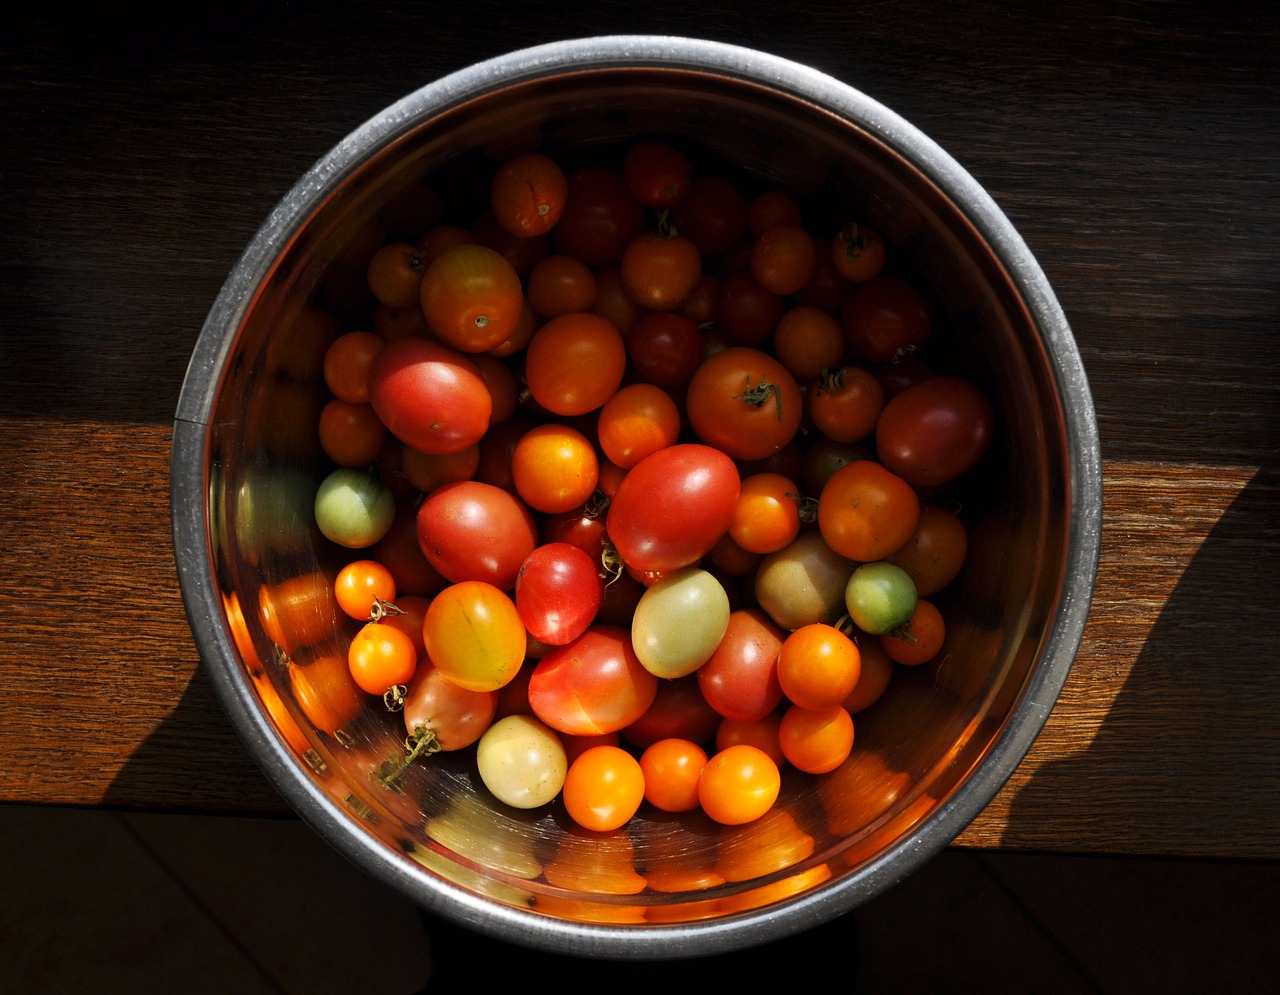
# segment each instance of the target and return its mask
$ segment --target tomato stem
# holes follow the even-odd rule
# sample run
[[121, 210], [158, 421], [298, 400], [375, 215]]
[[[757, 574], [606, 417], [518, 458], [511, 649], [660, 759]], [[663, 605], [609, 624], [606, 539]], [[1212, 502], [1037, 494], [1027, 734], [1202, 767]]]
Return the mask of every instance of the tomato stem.
[[394, 756], [382, 762], [377, 771], [370, 773], [384, 786], [396, 791], [400, 790], [397, 782], [411, 763], [420, 756], [428, 756], [440, 751], [439, 741], [429, 726], [417, 725], [413, 734], [404, 740], [405, 754]]
[[791, 492], [786, 492], [786, 496], [797, 502], [799, 518], [803, 523], [810, 524], [817, 520], [818, 499]]
[[601, 557], [602, 568], [599, 575], [605, 580], [605, 587], [610, 586], [620, 578], [625, 570], [625, 564], [612, 542], [606, 536], [602, 538], [603, 551]]
[[388, 711], [393, 712], [399, 712], [403, 707], [407, 690], [406, 686], [398, 684], [390, 687], [383, 693], [383, 701]]
[[406, 615], [405, 611], [397, 606], [393, 603], [385, 601], [375, 596], [368, 619], [369, 622], [379, 622], [388, 616], [401, 615]]
[[753, 387], [748, 374], [744, 394], [732, 396], [736, 400], [741, 400], [757, 408], [762, 407], [772, 395], [775, 399], [778, 422], [782, 422], [781, 399], [781, 393], [777, 385], [769, 383], [762, 378], [760, 382]]

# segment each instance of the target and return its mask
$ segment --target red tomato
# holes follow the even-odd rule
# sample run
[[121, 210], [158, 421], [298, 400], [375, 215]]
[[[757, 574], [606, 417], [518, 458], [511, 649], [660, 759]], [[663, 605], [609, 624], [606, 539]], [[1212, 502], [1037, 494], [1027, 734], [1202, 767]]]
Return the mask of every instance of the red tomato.
[[528, 555], [521, 566], [515, 582], [515, 601], [522, 620], [534, 639], [553, 646], [564, 645], [581, 635], [595, 618], [604, 597], [604, 584], [599, 572], [598, 562], [581, 549], [568, 543], [558, 542], [541, 545]]
[[498, 700], [498, 692], [470, 690], [452, 680], [428, 661], [423, 661], [407, 687], [404, 697], [402, 715], [408, 734], [434, 745], [434, 750], [446, 752], [462, 749], [476, 742], [495, 718]]
[[636, 570], [666, 572], [693, 564], [713, 548], [728, 529], [736, 510], [741, 480], [733, 461], [724, 453], [709, 446], [687, 443], [664, 448], [640, 461], [625, 475], [609, 507], [605, 529], [624, 563]]
[[426, 558], [439, 573], [450, 581], [484, 580], [505, 591], [513, 587], [521, 564], [537, 545], [537, 527], [531, 512], [517, 497], [498, 487], [478, 481], [462, 481], [439, 487], [426, 498], [418, 509], [417, 526], [419, 544]]
[[643, 749], [660, 740], [674, 737], [701, 743], [709, 741], [722, 717], [706, 702], [694, 673], [683, 677], [667, 680], [660, 680], [654, 701], [641, 717], [621, 731], [622, 739], [636, 748]]
[[639, 378], [644, 381], [665, 388], [677, 388], [686, 386], [704, 357], [702, 335], [694, 319], [679, 313], [667, 311], [656, 311], [645, 315], [633, 324], [626, 337], [627, 355]]
[[735, 183], [723, 176], [708, 175], [694, 178], [684, 199], [674, 210], [675, 224], [678, 231], [692, 239], [703, 255], [715, 255], [728, 249], [747, 233], [747, 206], [745, 198]]
[[427, 267], [421, 281], [420, 298], [423, 311], [433, 332], [446, 344], [461, 351], [479, 353], [498, 346], [514, 332], [524, 306], [524, 292], [520, 277], [512, 263], [497, 251], [478, 244], [464, 244], [448, 249]]
[[671, 145], [653, 140], [639, 141], [627, 150], [623, 165], [623, 175], [627, 186], [633, 197], [644, 206], [661, 209], [673, 207], [686, 196], [692, 183], [692, 167], [684, 153]]
[[731, 613], [728, 627], [714, 655], [694, 673], [704, 698], [719, 715], [738, 722], [751, 722], [763, 718], [775, 709], [783, 697], [777, 674], [777, 663], [785, 632], [759, 609], [740, 609]]
[[825, 372], [819, 382], [812, 387], [809, 396], [809, 412], [815, 428], [827, 438], [837, 442], [848, 443], [860, 441], [871, 436], [874, 432], [885, 403], [884, 388], [876, 377], [865, 368], [850, 366], [833, 366]]
[[526, 238], [544, 234], [554, 227], [564, 213], [569, 184], [559, 165], [547, 155], [536, 152], [526, 152], [512, 157], [498, 166], [491, 181], [490, 204], [495, 219], [513, 235]]
[[423, 555], [417, 536], [417, 519], [418, 509], [408, 502], [397, 506], [392, 525], [386, 535], [369, 549], [369, 557], [381, 563], [391, 571], [399, 594], [433, 596], [448, 583]]
[[941, 375], [928, 378], [903, 390], [886, 404], [876, 428], [877, 452], [882, 463], [917, 488], [949, 483], [973, 467], [988, 449], [994, 432], [994, 411], [986, 396], [970, 381], [954, 376]]
[[639, 719], [654, 701], [659, 680], [642, 666], [632, 647], [629, 631], [619, 626], [591, 626], [579, 638], [564, 646], [552, 649], [535, 667], [529, 681], [529, 702], [536, 716], [554, 730], [573, 735], [595, 735], [619, 731]]
[[573, 172], [567, 176], [567, 202], [560, 220], [551, 232], [552, 240], [559, 252], [578, 258], [593, 269], [618, 263], [628, 243], [644, 229], [646, 221], [643, 207], [632, 196], [621, 173], [616, 170], [598, 166], [588, 166]]
[[626, 368], [626, 349], [620, 333], [608, 320], [592, 313], [576, 312], [552, 318], [535, 333], [527, 348], [525, 371], [526, 382], [534, 401], [548, 411], [561, 416], [576, 416], [596, 410], [615, 393], [621, 383]]
[[884, 559], [905, 545], [915, 531], [921, 512], [920, 500], [909, 483], [872, 460], [856, 460], [835, 471], [822, 489], [818, 507], [819, 529], [828, 546], [838, 554], [856, 562], [867, 563]]
[[766, 341], [775, 328], [785, 309], [785, 302], [782, 297], [762, 287], [747, 270], [727, 277], [721, 285], [717, 306], [717, 328], [727, 341], [735, 345], [757, 347]]
[[931, 311], [923, 296], [908, 282], [898, 277], [882, 275], [855, 286], [846, 297], [841, 309], [841, 322], [848, 345], [856, 354], [876, 363], [890, 362], [918, 350], [928, 338], [931, 330]]
[[624, 286], [633, 299], [643, 307], [656, 311], [670, 311], [679, 306], [699, 282], [702, 272], [702, 258], [695, 244], [689, 239], [679, 235], [666, 235], [658, 231], [645, 231], [629, 242], [620, 262], [620, 270]]
[[776, 453], [790, 442], [799, 428], [803, 412], [802, 395], [793, 375], [776, 359], [763, 351], [747, 347], [732, 347], [708, 357], [694, 374], [688, 389], [687, 412], [690, 426], [702, 441], [726, 453], [735, 460], [759, 460]]
[[407, 444], [426, 453], [449, 453], [459, 451], [478, 442], [488, 428], [492, 411], [492, 396], [476, 366], [465, 355], [438, 342], [424, 339], [405, 339], [387, 344], [374, 360], [369, 376], [369, 398], [374, 410], [390, 432]]

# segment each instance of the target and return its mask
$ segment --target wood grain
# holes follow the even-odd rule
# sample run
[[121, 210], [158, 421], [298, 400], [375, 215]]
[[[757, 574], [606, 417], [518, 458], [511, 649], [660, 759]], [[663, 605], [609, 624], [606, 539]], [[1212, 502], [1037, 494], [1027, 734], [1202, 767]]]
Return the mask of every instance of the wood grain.
[[286, 809], [235, 738], [201, 670], [178, 596], [167, 515], [170, 424], [188, 355], [223, 278], [261, 220], [303, 170], [367, 116], [440, 74], [526, 44], [610, 31], [674, 32], [751, 45], [816, 66], [880, 99], [939, 141], [991, 191], [1041, 261], [1071, 322], [1094, 390], [1105, 461], [1105, 522], [1097, 593], [1077, 663], [1039, 741], [998, 798], [959, 839], [960, 846], [1274, 859], [1280, 856], [1280, 664], [1273, 632], [1278, 510], [1280, 176], [1280, 16], [1259, 5], [1091, 1], [1075, 4], [808, 3], [800, 10], [753, 4], [525, 4], [515, 24], [504, 4], [479, 0], [457, 10], [411, 5], [260, 4], [239, 18], [169, 13], [140, 30], [106, 20], [69, 25], [26, 14], [0, 41], [0, 431], [3, 588], [0, 592], [0, 801], [281, 814]]

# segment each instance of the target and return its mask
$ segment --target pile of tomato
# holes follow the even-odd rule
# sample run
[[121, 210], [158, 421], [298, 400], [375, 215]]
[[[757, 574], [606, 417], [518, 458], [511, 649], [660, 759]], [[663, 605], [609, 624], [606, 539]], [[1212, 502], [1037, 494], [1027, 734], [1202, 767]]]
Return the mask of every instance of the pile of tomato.
[[369, 324], [339, 333], [323, 357], [330, 399], [319, 420], [320, 444], [333, 466], [316, 491], [315, 518], [323, 535], [350, 553], [333, 586], [339, 607], [359, 623], [346, 661], [355, 684], [403, 718], [409, 755], [474, 748], [478, 777], [501, 803], [529, 809], [557, 801], [585, 829], [616, 829], [647, 804], [668, 813], [701, 809], [721, 824], [748, 823], [775, 803], [785, 767], [816, 775], [838, 767], [853, 749], [854, 716], [880, 698], [896, 666], [933, 661], [945, 642], [945, 619], [934, 599], [961, 571], [967, 530], [946, 500], [949, 486], [979, 465], [995, 430], [991, 403], [971, 381], [932, 368], [924, 358], [935, 320], [924, 290], [893, 267], [892, 249], [857, 218], [813, 220], [793, 194], [702, 170], [675, 144], [644, 139], [607, 162], [566, 167], [542, 152], [519, 153], [494, 167], [486, 198], [461, 223], [437, 213], [415, 241], [388, 240], [368, 260]]

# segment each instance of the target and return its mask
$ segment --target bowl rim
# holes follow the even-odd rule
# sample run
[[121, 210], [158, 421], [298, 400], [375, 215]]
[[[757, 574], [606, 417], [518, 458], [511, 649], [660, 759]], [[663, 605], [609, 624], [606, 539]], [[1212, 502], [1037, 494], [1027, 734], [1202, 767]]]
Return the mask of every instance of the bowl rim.
[[[1100, 552], [1102, 483], [1097, 423], [1085, 369], [1063, 310], [1028, 246], [986, 190], [937, 143], [892, 110], [841, 80], [790, 59], [734, 44], [681, 36], [626, 34], [592, 36], [551, 42], [492, 57], [446, 75], [401, 98], [349, 133], [303, 175], [266, 218], [238, 259], [212, 305], [191, 355], [175, 413], [170, 473], [171, 520], [181, 593], [204, 668], [231, 723], [269, 780], [304, 821], [360, 868], [435, 913], [509, 942], [581, 956], [624, 959], [652, 956], [657, 941], [665, 958], [695, 957], [779, 939], [843, 913], [907, 876], [953, 841], [995, 797], [1036, 740], [1064, 684], [1084, 632]], [[722, 919], [637, 927], [588, 924], [522, 912], [412, 869], [372, 838], [349, 832], [350, 819], [307, 778], [238, 677], [243, 670], [225, 626], [214, 580], [207, 515], [209, 424], [234, 336], [251, 304], [252, 291], [266, 276], [276, 253], [302, 225], [312, 209], [372, 152], [389, 145], [433, 115], [512, 84], [582, 69], [669, 68], [716, 73], [809, 101], [871, 133], [947, 193], [1003, 264], [1040, 333], [1060, 403], [1069, 456], [1066, 559], [1058, 607], [1027, 687], [982, 761], [949, 798], [906, 838], [834, 885], [764, 908]]]

